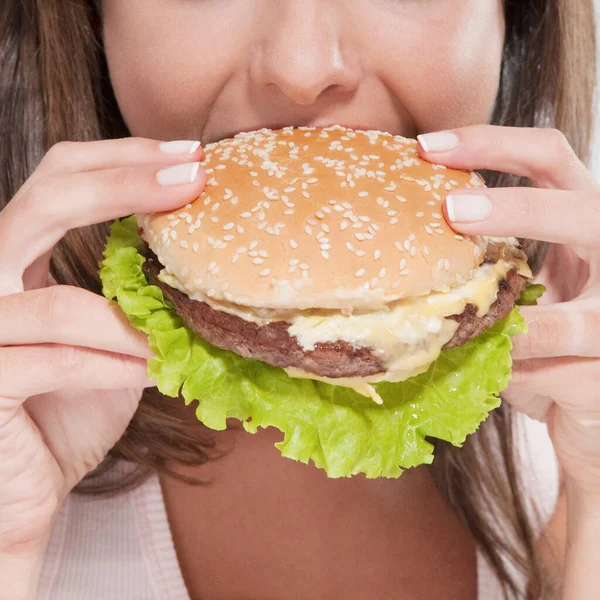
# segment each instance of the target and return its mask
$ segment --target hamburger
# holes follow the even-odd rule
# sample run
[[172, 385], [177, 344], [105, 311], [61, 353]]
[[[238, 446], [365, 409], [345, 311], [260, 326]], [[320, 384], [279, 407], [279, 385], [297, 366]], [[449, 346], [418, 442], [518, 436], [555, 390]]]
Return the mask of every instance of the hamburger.
[[[114, 224], [101, 271], [105, 296], [117, 299], [135, 326], [146, 332], [155, 355], [148, 368], [163, 394], [198, 402], [197, 415], [209, 428], [224, 429], [227, 417], [241, 419], [248, 431], [275, 425], [285, 436], [278, 446], [285, 456], [323, 467], [330, 476], [398, 476], [402, 469], [434, 459], [428, 437], [438, 437], [459, 446], [497, 404], [510, 375], [510, 336], [526, 328], [514, 304], [523, 296], [532, 274], [517, 239], [461, 236], [452, 230], [442, 216], [443, 199], [455, 189], [486, 186], [479, 174], [451, 169], [424, 161], [417, 153], [415, 140], [378, 131], [359, 131], [337, 126], [325, 128], [304, 127], [246, 132], [205, 147], [206, 188], [197, 200], [181, 210], [134, 217]], [[525, 296], [540, 292], [530, 286]]]

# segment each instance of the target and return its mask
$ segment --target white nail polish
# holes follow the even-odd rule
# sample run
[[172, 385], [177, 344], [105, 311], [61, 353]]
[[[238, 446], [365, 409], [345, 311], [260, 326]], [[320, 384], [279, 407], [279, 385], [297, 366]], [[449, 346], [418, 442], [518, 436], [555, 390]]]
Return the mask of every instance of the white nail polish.
[[164, 186], [169, 186], [187, 184], [192, 183], [196, 180], [200, 166], [200, 162], [195, 162], [193, 163], [188, 163], [166, 168], [157, 173], [157, 179], [160, 184]]
[[426, 152], [439, 152], [451, 150], [455, 148], [459, 145], [459, 139], [457, 135], [448, 131], [442, 131], [433, 133], [419, 135], [417, 138]]
[[201, 142], [197, 141], [179, 140], [181, 141], [162, 142], [159, 147], [162, 152], [169, 154], [193, 154], [200, 148]]
[[447, 196], [445, 200], [447, 216], [451, 222], [475, 222], [482, 221], [488, 218], [492, 211], [492, 205], [488, 196], [477, 194], [455, 194]]

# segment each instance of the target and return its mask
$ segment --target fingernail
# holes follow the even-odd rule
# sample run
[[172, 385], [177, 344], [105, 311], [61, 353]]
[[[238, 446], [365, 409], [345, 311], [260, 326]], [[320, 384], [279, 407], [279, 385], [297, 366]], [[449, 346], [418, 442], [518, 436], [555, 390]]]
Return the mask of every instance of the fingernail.
[[475, 222], [485, 220], [491, 213], [492, 209], [492, 205], [489, 197], [479, 194], [453, 194], [446, 197], [445, 201], [448, 218], [453, 222]]
[[447, 151], [456, 148], [459, 144], [459, 139], [457, 135], [448, 131], [442, 131], [433, 133], [419, 135], [417, 138], [426, 152], [436, 152]]
[[157, 172], [157, 179], [160, 184], [164, 186], [169, 186], [187, 184], [192, 183], [196, 180], [200, 166], [200, 162], [195, 162], [193, 163], [188, 163], [166, 168]]
[[202, 142], [198, 141], [179, 140], [181, 141], [162, 142], [160, 145], [160, 150], [165, 153], [170, 154], [194, 154], [199, 148]]

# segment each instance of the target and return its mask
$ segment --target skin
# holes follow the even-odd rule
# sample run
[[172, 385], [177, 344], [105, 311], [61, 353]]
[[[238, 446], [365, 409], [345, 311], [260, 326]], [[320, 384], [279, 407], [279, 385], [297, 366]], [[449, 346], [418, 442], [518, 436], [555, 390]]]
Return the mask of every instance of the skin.
[[[106, 54], [118, 103], [135, 139], [55, 146], [0, 216], [0, 560], [1, 598], [32, 599], [51, 524], [62, 499], [119, 438], [136, 408], [142, 388], [154, 384], [146, 378], [147, 345], [113, 305], [85, 291], [54, 285], [47, 268], [49, 251], [68, 229], [138, 212], [175, 209], [196, 197], [205, 184], [201, 169], [195, 181], [161, 186], [156, 175], [165, 168], [201, 160], [203, 151], [162, 153], [157, 139], [198, 139], [204, 143], [260, 126], [341, 124], [381, 129], [410, 136], [443, 129], [452, 130], [458, 143], [452, 150], [426, 153], [427, 142], [419, 147], [426, 159], [461, 168], [495, 168], [530, 177], [538, 189], [486, 190], [488, 213], [480, 222], [453, 222], [457, 232], [512, 235], [558, 242], [540, 279], [550, 286], [544, 305], [525, 310], [531, 333], [515, 339], [515, 376], [507, 397], [518, 409], [547, 421], [564, 476], [566, 494], [550, 527], [565, 539], [564, 598], [583, 600], [597, 595], [600, 526], [600, 418], [596, 391], [600, 361], [600, 268], [600, 190], [558, 132], [472, 126], [489, 120], [497, 88], [504, 29], [500, 0], [302, 0], [185, 0], [104, 0]], [[476, 575], [473, 541], [451, 514], [434, 488], [426, 466], [393, 481], [327, 480], [321, 471], [280, 459], [273, 447], [277, 432], [244, 435], [234, 423], [219, 441], [232, 450], [222, 459], [185, 473], [214, 480], [209, 488], [193, 488], [168, 480], [162, 481], [168, 515], [184, 577], [192, 598], [246, 598], [250, 588], [257, 598], [401, 597], [476, 598]]]

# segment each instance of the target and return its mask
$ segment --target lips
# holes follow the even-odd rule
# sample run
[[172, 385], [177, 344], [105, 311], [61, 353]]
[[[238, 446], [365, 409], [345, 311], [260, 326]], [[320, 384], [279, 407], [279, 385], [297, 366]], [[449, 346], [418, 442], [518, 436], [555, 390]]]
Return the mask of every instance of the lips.
[[[231, 138], [240, 133], [254, 131], [262, 129], [278, 130], [287, 127], [311, 127], [324, 128], [336, 126], [340, 126], [355, 130], [361, 130], [365, 131], [370, 130], [387, 131], [387, 129], [374, 124], [356, 123], [351, 124], [343, 121], [326, 121], [314, 120], [316, 121], [298, 122], [278, 122], [264, 123], [228, 130], [217, 135], [208, 137], [205, 141], [205, 145], [209, 143], [214, 143], [226, 139]], [[399, 131], [388, 131], [395, 135], [404, 135]]]

